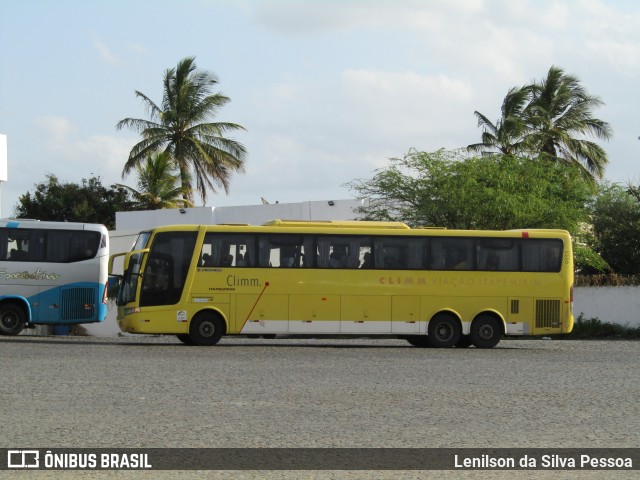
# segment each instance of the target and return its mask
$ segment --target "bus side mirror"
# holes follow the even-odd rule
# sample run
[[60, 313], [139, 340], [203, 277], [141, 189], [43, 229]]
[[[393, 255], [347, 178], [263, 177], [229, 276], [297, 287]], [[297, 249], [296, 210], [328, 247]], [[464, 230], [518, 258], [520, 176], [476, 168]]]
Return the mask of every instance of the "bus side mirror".
[[[124, 260], [123, 270], [124, 274], [123, 275], [127, 273], [129, 269], [132, 259], [134, 259], [134, 265], [136, 261], [141, 265], [143, 260], [143, 256], [149, 252], [149, 249], [143, 249], [141, 250], [133, 251], [123, 254], [119, 254], [113, 255], [113, 259], [121, 255], [125, 255]], [[138, 272], [134, 275], [142, 276], [141, 272]]]
[[[126, 252], [122, 253], [114, 254], [109, 257], [108, 268], [108, 274], [111, 275], [116, 275], [113, 272], [114, 260], [119, 257], [124, 256], [126, 256], [128, 252]], [[126, 264], [123, 270], [124, 271], [126, 271]], [[125, 263], [128, 263], [126, 257], [125, 259]]]

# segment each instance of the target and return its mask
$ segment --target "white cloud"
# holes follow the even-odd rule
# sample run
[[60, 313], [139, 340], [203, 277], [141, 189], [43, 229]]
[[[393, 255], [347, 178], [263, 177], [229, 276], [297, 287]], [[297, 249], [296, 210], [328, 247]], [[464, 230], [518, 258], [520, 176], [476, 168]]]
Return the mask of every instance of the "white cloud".
[[481, 0], [455, 0], [443, 1], [405, 0], [399, 2], [392, 0], [354, 0], [347, 2], [336, 0], [308, 0], [303, 2], [296, 0], [282, 0], [267, 2], [245, 3], [245, 9], [252, 12], [254, 20], [265, 27], [286, 34], [304, 35], [338, 31], [350, 29], [375, 28], [398, 28], [427, 29], [433, 31], [441, 31], [448, 28], [447, 22], [451, 16], [468, 16], [481, 12], [485, 3]]
[[426, 138], [430, 136], [430, 132], [441, 133], [459, 128], [457, 125], [448, 125], [441, 120], [462, 109], [468, 109], [469, 102], [472, 97], [472, 91], [469, 85], [462, 81], [443, 74], [431, 75], [421, 75], [415, 72], [391, 72], [357, 69], [344, 71], [343, 80], [350, 109], [360, 125], [365, 125], [370, 135], [382, 135], [386, 137], [398, 136], [405, 138], [420, 135]]
[[46, 148], [47, 157], [35, 160], [40, 164], [40, 169], [44, 171], [52, 171], [55, 167], [56, 174], [61, 179], [69, 181], [75, 181], [92, 176], [101, 176], [105, 182], [109, 183], [120, 180], [122, 168], [135, 141], [134, 139], [96, 134], [82, 135], [79, 128], [75, 126], [67, 119], [63, 117], [48, 116], [36, 119], [36, 125], [41, 129], [43, 142]]
[[141, 44], [130, 43], [128, 46], [130, 50], [137, 54], [144, 54], [148, 53], [148, 49], [145, 45]]
[[97, 51], [99, 52], [101, 59], [110, 65], [117, 66], [121, 63], [119, 58], [111, 52], [107, 45], [103, 42], [99, 40], [94, 40], [93, 44]]
[[63, 117], [53, 116], [44, 116], [36, 119], [35, 122], [38, 127], [41, 128], [50, 145], [62, 144], [66, 142], [68, 137], [76, 131], [69, 121], [69, 120]]

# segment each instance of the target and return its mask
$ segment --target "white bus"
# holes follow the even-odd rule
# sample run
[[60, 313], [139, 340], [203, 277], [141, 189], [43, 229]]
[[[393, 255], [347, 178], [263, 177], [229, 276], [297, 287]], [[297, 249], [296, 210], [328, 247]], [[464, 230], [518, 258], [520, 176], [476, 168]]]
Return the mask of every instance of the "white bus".
[[37, 324], [60, 325], [100, 322], [107, 317], [107, 289], [109, 248], [107, 229], [103, 225], [59, 222], [50, 222], [16, 219], [2, 219], [0, 223], [0, 335], [16, 335], [26, 328]]

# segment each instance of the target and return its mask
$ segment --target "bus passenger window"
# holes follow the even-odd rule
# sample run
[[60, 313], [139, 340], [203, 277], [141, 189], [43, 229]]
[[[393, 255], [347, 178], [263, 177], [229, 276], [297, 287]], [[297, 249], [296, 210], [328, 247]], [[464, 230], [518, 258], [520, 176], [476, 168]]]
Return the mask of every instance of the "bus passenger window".
[[326, 237], [318, 238], [317, 243], [317, 254], [316, 256], [318, 268], [346, 269], [371, 268], [371, 261], [365, 267], [364, 260], [366, 254], [371, 252], [371, 239], [366, 237], [346, 236], [340, 237]]
[[473, 243], [473, 239], [454, 238], [435, 238], [430, 241], [430, 248], [431, 268], [437, 270], [474, 270], [474, 257], [472, 249]]
[[518, 243], [515, 239], [503, 238], [483, 238], [477, 240], [477, 264], [479, 270], [490, 271], [519, 271], [519, 252]]
[[373, 267], [372, 262], [371, 253], [369, 252], [364, 253], [364, 254], [362, 263], [359, 268], [364, 269], [369, 269]]

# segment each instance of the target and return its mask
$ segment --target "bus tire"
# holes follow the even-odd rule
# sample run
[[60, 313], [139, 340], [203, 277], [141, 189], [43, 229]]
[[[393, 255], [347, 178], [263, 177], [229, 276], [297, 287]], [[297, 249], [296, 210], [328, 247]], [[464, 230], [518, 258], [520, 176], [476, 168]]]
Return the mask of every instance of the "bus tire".
[[472, 343], [471, 340], [470, 335], [464, 335], [464, 334], [460, 336], [460, 339], [456, 345], [455, 344], [456, 348], [466, 348], [470, 347]]
[[498, 344], [503, 334], [503, 328], [500, 320], [493, 316], [486, 314], [482, 314], [475, 319], [472, 323], [469, 337], [470, 337], [472, 344], [477, 348], [491, 348]]
[[181, 342], [186, 345], [193, 345], [193, 343], [189, 334], [177, 334], [176, 336], [180, 342]]
[[10, 303], [6, 303], [0, 306], [0, 335], [18, 335], [23, 329], [26, 323], [26, 316], [23, 308], [15, 304]]
[[411, 345], [415, 347], [425, 348], [430, 346], [430, 345], [426, 336], [422, 335], [412, 335], [405, 338], [408, 342]]
[[438, 314], [430, 320], [428, 327], [428, 334], [427, 339], [430, 345], [431, 346], [437, 348], [447, 348], [455, 346], [458, 342], [461, 336], [461, 326], [459, 320], [452, 315], [446, 314]]
[[189, 329], [189, 337], [194, 345], [203, 346], [211, 346], [217, 344], [223, 335], [225, 330], [223, 320], [216, 314], [209, 312], [201, 312], [192, 319]]

